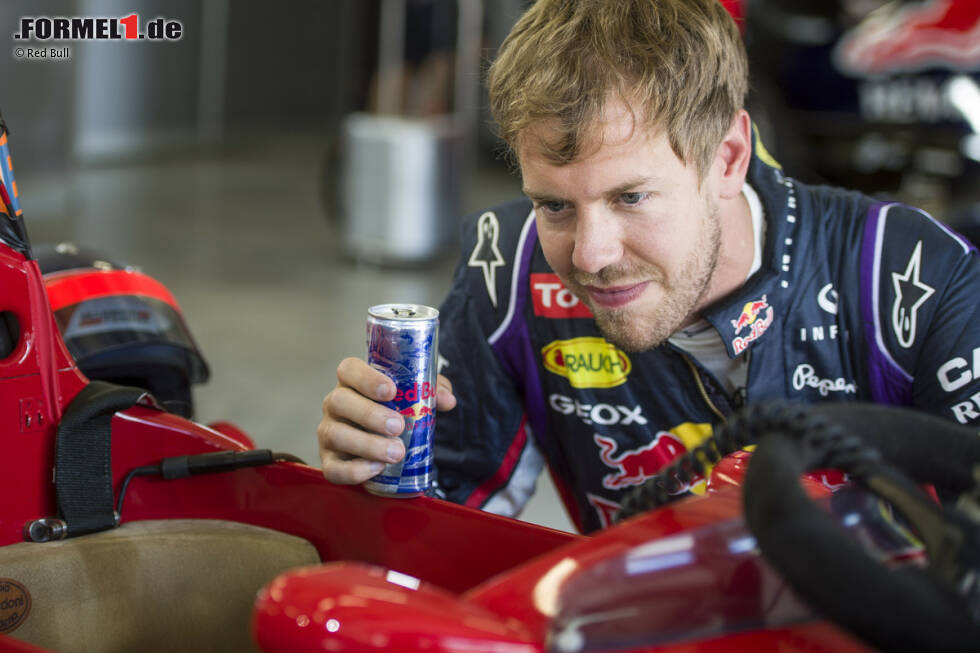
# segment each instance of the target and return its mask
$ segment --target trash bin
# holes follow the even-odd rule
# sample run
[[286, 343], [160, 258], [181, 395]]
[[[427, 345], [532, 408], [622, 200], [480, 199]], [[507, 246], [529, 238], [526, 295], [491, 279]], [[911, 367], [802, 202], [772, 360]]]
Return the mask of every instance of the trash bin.
[[456, 240], [461, 196], [460, 189], [472, 149], [469, 143], [475, 138], [477, 100], [479, 93], [479, 38], [483, 4], [478, 0], [457, 0], [457, 32], [454, 58], [452, 112], [433, 116], [402, 116], [401, 91], [395, 70], [401, 69], [405, 34], [405, 0], [382, 0], [378, 84], [378, 113], [351, 113], [342, 124], [341, 208], [343, 216], [343, 238], [348, 254], [360, 260], [382, 264], [410, 264], [428, 262]]
[[345, 244], [349, 253], [356, 258], [377, 263], [414, 263], [429, 260], [457, 237], [455, 223], [460, 211], [461, 158], [463, 141], [462, 127], [451, 115], [427, 119], [357, 113], [347, 117], [343, 129], [345, 160], [342, 207], [345, 219]]

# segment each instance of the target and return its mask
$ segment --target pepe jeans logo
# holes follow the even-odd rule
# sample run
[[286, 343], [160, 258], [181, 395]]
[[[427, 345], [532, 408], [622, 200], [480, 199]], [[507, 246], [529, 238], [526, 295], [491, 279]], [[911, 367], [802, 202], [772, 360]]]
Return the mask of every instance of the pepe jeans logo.
[[573, 339], [552, 341], [542, 349], [543, 364], [548, 371], [567, 378], [570, 384], [576, 388], [606, 388], [618, 386], [625, 382], [631, 370], [631, 363], [626, 354], [604, 339], [597, 337], [582, 337]]
[[854, 382], [849, 383], [842, 378], [832, 379], [822, 379], [816, 376], [813, 366], [805, 363], [797, 366], [794, 372], [792, 381], [794, 389], [798, 391], [806, 387], [816, 389], [822, 397], [826, 397], [832, 392], [836, 393], [855, 394], [857, 390], [857, 386]]
[[14, 580], [7, 578], [0, 578], [0, 633], [9, 633], [16, 629], [26, 620], [31, 608], [31, 596], [25, 586]]

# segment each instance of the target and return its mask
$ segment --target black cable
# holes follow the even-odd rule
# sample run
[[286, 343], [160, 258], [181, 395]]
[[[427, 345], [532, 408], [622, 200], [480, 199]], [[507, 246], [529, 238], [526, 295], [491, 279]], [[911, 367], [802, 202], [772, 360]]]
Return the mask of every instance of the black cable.
[[122, 482], [116, 507], [117, 522], [121, 517], [122, 507], [129, 484], [134, 476], [138, 476], [159, 475], [159, 466], [146, 466], [135, 468], [129, 471]]
[[230, 471], [247, 467], [262, 466], [277, 462], [289, 462], [305, 464], [303, 460], [291, 454], [279, 452], [274, 453], [268, 449], [256, 449], [245, 451], [222, 451], [191, 455], [164, 458], [158, 464], [134, 468], [127, 473], [121, 485], [116, 507], [117, 523], [121, 517], [124, 500], [131, 480], [136, 476], [158, 476], [165, 480], [181, 479], [192, 475]]

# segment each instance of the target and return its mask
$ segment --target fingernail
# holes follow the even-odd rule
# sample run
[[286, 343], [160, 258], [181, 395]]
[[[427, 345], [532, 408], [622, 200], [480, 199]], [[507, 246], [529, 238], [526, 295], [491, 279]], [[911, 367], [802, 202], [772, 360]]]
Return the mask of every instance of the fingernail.
[[389, 386], [384, 383], [380, 383], [377, 388], [377, 397], [383, 400], [388, 397], [389, 391]]
[[403, 453], [401, 445], [395, 442], [391, 442], [388, 446], [387, 450], [388, 458], [391, 462], [396, 462], [402, 457]]
[[402, 420], [394, 417], [386, 419], [385, 426], [387, 431], [393, 435], [398, 435], [402, 432], [403, 428]]
[[384, 468], [385, 464], [378, 462], [372, 462], [369, 467], [369, 469], [372, 475], [376, 475], [381, 473]]

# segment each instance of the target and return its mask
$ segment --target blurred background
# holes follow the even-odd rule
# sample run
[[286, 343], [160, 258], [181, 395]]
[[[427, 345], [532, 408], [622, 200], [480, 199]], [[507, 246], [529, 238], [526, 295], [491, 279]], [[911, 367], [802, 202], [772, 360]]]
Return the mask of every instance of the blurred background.
[[[366, 308], [389, 300], [439, 305], [459, 256], [456, 239], [458, 216], [519, 195], [521, 182], [505, 161], [490, 124], [482, 82], [486, 65], [528, 0], [298, 0], [277, 4], [223, 0], [14, 0], [0, 5], [6, 52], [0, 55], [0, 107], [8, 126], [21, 203], [34, 244], [68, 241], [142, 268], [173, 292], [212, 375], [194, 390], [197, 421], [232, 420], [260, 446], [290, 452], [318, 466], [315, 432], [323, 396], [334, 384], [338, 361], [363, 354]], [[854, 187], [921, 205], [965, 232], [976, 228], [980, 149], [980, 3], [975, 0], [723, 0], [739, 18], [754, 66], [750, 110], [768, 144], [793, 177]], [[143, 24], [159, 16], [182, 24], [179, 41], [41, 41], [29, 43], [13, 38], [24, 17], [124, 17], [137, 12]], [[546, 478], [523, 518], [559, 528], [570, 528]], [[26, 58], [17, 51], [26, 46], [59, 50], [59, 57]]]

